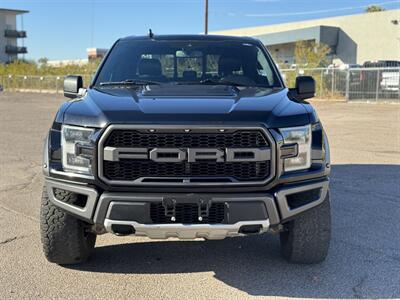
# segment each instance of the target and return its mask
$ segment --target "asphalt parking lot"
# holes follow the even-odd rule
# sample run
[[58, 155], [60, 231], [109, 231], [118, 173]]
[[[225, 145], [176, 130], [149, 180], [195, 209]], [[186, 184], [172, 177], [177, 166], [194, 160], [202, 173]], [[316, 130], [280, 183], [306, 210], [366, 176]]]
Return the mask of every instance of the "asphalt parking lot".
[[47, 262], [41, 252], [38, 222], [42, 182], [41, 165], [42, 141], [63, 98], [53, 95], [1, 92], [0, 100], [0, 299], [20, 298], [75, 298], [190, 299], [202, 298], [213, 299], [244, 299], [256, 296], [268, 298], [381, 298], [400, 298], [400, 105], [380, 104], [351, 104], [336, 102], [314, 102], [330, 138], [332, 157], [331, 193], [333, 214], [333, 234], [329, 257], [323, 264], [310, 266], [288, 264], [280, 257], [278, 236], [268, 235], [229, 239], [221, 241], [156, 241], [143, 238], [100, 236], [92, 259], [87, 264], [71, 267], [61, 267]]

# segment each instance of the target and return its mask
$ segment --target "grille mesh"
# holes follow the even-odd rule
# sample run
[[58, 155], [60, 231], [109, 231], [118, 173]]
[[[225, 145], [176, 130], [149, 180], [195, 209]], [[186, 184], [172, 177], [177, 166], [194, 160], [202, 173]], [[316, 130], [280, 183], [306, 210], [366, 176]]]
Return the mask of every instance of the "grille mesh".
[[172, 222], [169, 217], [165, 216], [165, 210], [161, 202], [151, 203], [150, 210], [150, 215], [151, 219], [154, 224], [179, 223], [188, 224], [197, 224], [201, 223], [210, 224], [214, 224], [223, 223], [225, 215], [225, 207], [224, 203], [214, 203], [210, 206], [209, 211], [208, 217], [203, 217], [202, 221], [198, 221], [198, 204], [194, 203], [178, 203], [175, 208], [176, 212], [176, 221]]
[[138, 178], [143, 177], [201, 177], [205, 176], [210, 177], [231, 177], [242, 181], [263, 179], [269, 175], [270, 164], [269, 161], [261, 162], [238, 162], [234, 163], [214, 162], [179, 163], [159, 163], [151, 161], [122, 160], [118, 162], [104, 161], [104, 169], [107, 178], [114, 180], [127, 180], [132, 181]]
[[107, 139], [106, 144], [107, 146], [116, 147], [134, 147], [153, 148], [158, 147], [195, 148], [223, 148], [227, 147], [252, 148], [268, 146], [268, 142], [262, 133], [256, 130], [242, 130], [231, 133], [144, 133], [133, 130], [114, 130]]
[[[110, 180], [127, 181], [133, 181], [139, 178], [146, 177], [183, 177], [187, 178], [191, 177], [206, 178], [233, 178], [238, 181], [254, 181], [263, 180], [270, 175], [270, 161], [254, 162], [226, 162], [200, 161], [191, 163], [185, 162], [157, 162], [147, 159], [143, 160], [135, 159], [122, 159], [119, 161], [104, 161], [103, 168], [103, 173], [106, 178]], [[269, 146], [269, 143], [261, 131], [257, 130], [239, 130], [232, 132], [192, 132], [188, 133], [172, 132], [159, 132], [152, 133], [142, 132], [135, 130], [122, 130], [118, 129], [111, 132], [103, 146], [116, 147], [139, 148], [227, 148], [256, 148]]]

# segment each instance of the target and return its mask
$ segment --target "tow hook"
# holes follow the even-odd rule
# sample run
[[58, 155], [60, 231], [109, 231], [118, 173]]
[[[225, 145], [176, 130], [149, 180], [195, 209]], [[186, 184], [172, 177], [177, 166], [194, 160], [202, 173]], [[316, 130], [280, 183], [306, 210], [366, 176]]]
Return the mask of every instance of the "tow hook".
[[202, 199], [199, 200], [198, 211], [198, 219], [200, 222], [203, 221], [203, 218], [208, 217], [210, 204], [209, 201], [206, 201]]
[[177, 221], [176, 220], [176, 201], [177, 200], [168, 198], [163, 200], [163, 204], [165, 211], [165, 216], [167, 216], [173, 222]]

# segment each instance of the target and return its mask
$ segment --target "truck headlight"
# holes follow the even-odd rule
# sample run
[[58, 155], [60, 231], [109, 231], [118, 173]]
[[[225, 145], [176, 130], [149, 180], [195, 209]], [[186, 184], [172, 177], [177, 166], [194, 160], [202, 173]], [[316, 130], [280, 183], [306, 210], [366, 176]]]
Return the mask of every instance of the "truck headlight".
[[61, 138], [62, 154], [62, 164], [64, 171], [66, 171], [84, 174], [92, 175], [92, 163], [94, 146], [91, 141], [91, 138], [94, 132], [94, 129], [91, 129], [67, 125], [63, 125], [62, 128]]
[[281, 149], [281, 157], [284, 162], [284, 172], [292, 171], [301, 170], [310, 168], [311, 164], [311, 128], [310, 124], [305, 126], [288, 128], [279, 128], [280, 132], [282, 135], [284, 140], [284, 144]]

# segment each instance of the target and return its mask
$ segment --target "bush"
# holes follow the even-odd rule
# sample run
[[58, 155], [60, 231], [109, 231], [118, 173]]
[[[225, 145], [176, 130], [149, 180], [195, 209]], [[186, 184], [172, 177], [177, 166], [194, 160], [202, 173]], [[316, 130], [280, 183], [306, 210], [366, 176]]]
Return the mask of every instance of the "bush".
[[47, 59], [44, 58], [39, 60], [40, 62], [18, 60], [8, 64], [0, 64], [0, 85], [4, 86], [5, 89], [23, 89], [46, 90], [51, 90], [58, 91], [62, 90], [62, 86], [63, 78], [67, 75], [82, 75], [86, 86], [89, 85], [90, 81], [100, 62], [100, 59], [88, 63], [84, 65], [73, 65], [73, 64], [58, 66], [51, 66], [47, 64]]
[[73, 65], [73, 64], [58, 66], [49, 66], [45, 60], [41, 59], [41, 63], [39, 64], [33, 61], [17, 60], [11, 63], [7, 64], [0, 64], [0, 76], [4, 76], [13, 75], [11, 76], [19, 75], [34, 76], [32, 75], [41, 76], [63, 76], [73, 74], [83, 75], [86, 74], [93, 74], [96, 70], [100, 62], [100, 60], [91, 61], [84, 65]]

